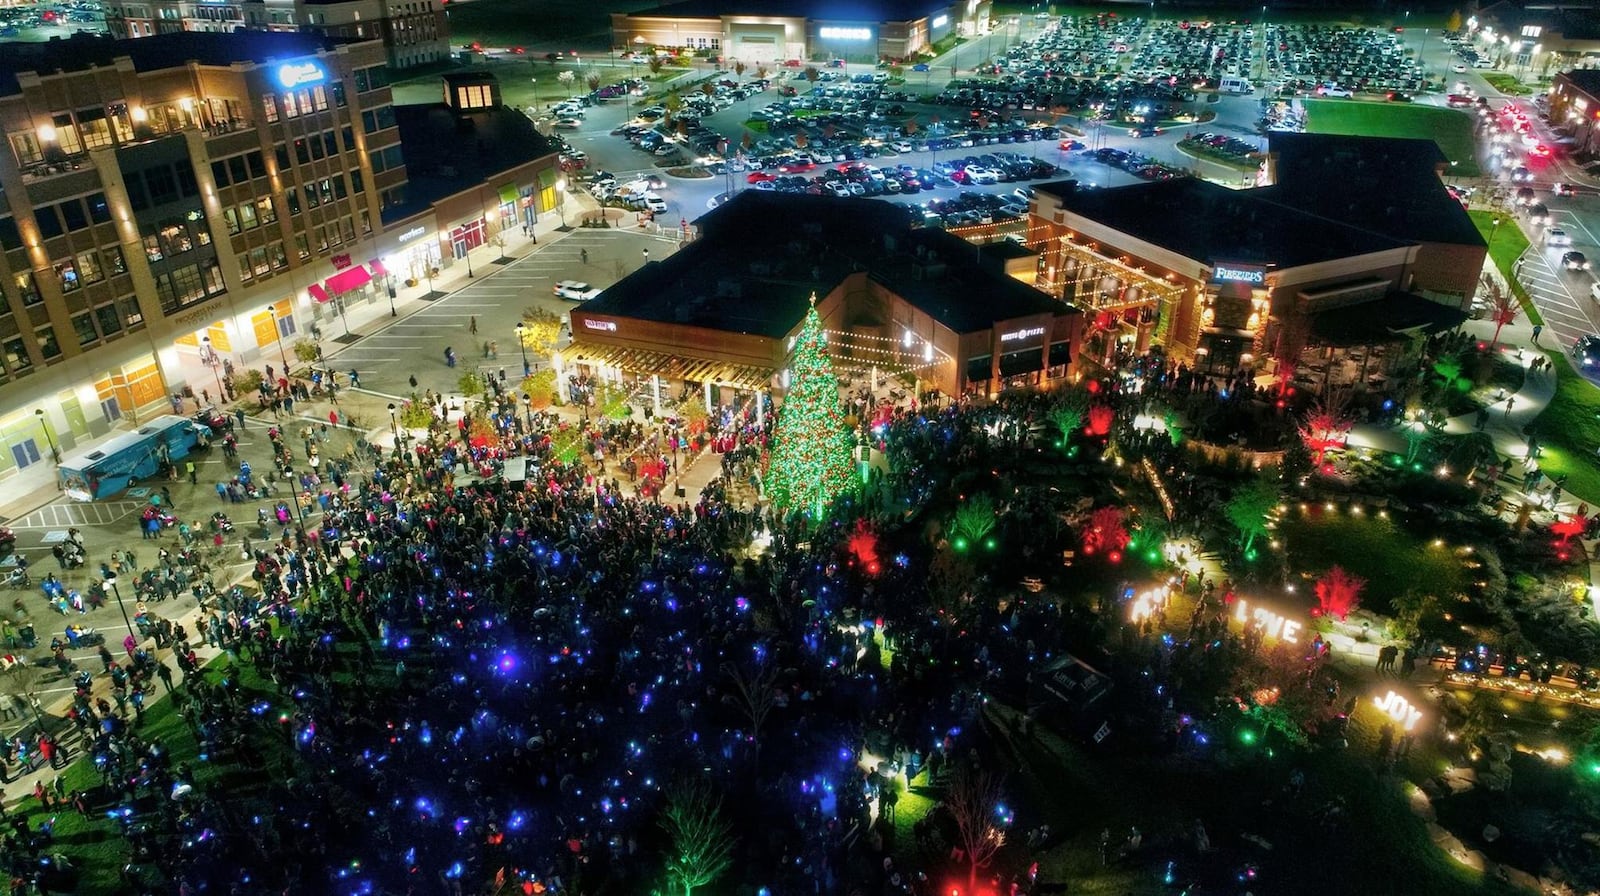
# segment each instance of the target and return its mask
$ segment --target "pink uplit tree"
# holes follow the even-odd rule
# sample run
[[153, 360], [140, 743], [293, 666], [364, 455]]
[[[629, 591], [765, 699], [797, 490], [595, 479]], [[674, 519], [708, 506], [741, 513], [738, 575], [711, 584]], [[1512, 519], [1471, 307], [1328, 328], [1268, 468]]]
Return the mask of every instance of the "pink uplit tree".
[[1354, 421], [1338, 407], [1322, 404], [1318, 404], [1312, 408], [1297, 431], [1306, 447], [1313, 455], [1315, 466], [1321, 466], [1328, 450], [1343, 448]]
[[1103, 437], [1110, 433], [1115, 414], [1114, 409], [1108, 405], [1097, 404], [1090, 407], [1087, 414], [1088, 423], [1085, 428], [1085, 434], [1094, 437]]
[[1105, 554], [1112, 562], [1118, 562], [1131, 539], [1125, 525], [1123, 511], [1116, 507], [1104, 507], [1094, 510], [1083, 530], [1082, 541], [1085, 555]]

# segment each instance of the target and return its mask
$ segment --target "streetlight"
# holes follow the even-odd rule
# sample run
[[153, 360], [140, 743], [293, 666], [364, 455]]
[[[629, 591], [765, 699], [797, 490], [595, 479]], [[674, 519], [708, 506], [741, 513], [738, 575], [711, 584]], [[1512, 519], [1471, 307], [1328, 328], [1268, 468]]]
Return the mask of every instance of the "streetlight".
[[525, 417], [527, 429], [531, 432], [532, 427], [531, 412], [531, 394], [525, 391], [522, 396], [525, 408]]
[[565, 220], [564, 211], [565, 196], [567, 192], [568, 183], [565, 177], [561, 177], [556, 180], [555, 186], [558, 196], [558, 208], [561, 220], [561, 231], [566, 232], [569, 230]]
[[650, 250], [647, 248], [642, 249], [643, 263], [644, 265], [648, 265], [650, 258]]
[[538, 118], [538, 110], [537, 85], [538, 79], [535, 77], [529, 79], [532, 86], [533, 96], [533, 102], [534, 118]]
[[218, 390], [218, 402], [222, 401], [224, 397], [223, 387], [218, 370], [218, 365], [210, 336], [202, 337], [202, 342], [205, 350], [203, 359], [205, 364], [212, 369]]
[[48, 420], [45, 416], [45, 411], [41, 408], [34, 411], [35, 415], [38, 419], [43, 430], [50, 448], [52, 458], [55, 463], [59, 464], [61, 459], [61, 454], [54, 440], [50, 429]]
[[391, 402], [386, 406], [391, 420], [391, 428], [397, 447], [399, 444], [399, 437], [397, 421], [397, 408], [395, 404]]
[[1488, 243], [1491, 247], [1495, 236], [1495, 235], [1501, 223], [1501, 219], [1498, 215], [1492, 218], [1492, 225], [1491, 232]]
[[117, 578], [114, 574], [106, 577], [104, 581], [111, 589], [130, 636], [136, 643], [140, 640], [134, 629], [126, 611], [123, 599], [117, 586]]
[[290, 366], [286, 354], [282, 332], [278, 324], [274, 307], [268, 306], [268, 314], [272, 321], [274, 331], [280, 350], [280, 357], [284, 366], [283, 367], [285, 377], [289, 377]]
[[526, 326], [523, 322], [519, 321], [515, 326], [517, 337], [522, 358], [524, 379], [530, 375], [531, 370], [527, 355], [524, 334], [526, 330]]
[[392, 318], [398, 315], [394, 303], [396, 295], [395, 278], [393, 274], [389, 272], [386, 284]]

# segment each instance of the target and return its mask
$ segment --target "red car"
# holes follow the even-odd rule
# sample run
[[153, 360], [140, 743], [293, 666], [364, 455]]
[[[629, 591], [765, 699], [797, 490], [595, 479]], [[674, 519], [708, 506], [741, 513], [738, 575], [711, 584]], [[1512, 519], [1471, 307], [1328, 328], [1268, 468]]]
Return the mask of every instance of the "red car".
[[811, 171], [817, 167], [815, 162], [807, 160], [792, 160], [779, 165], [779, 172], [787, 174], [796, 174]]
[[747, 177], [747, 183], [754, 184], [773, 181], [776, 180], [776, 176], [762, 171], [757, 171], [750, 173]]

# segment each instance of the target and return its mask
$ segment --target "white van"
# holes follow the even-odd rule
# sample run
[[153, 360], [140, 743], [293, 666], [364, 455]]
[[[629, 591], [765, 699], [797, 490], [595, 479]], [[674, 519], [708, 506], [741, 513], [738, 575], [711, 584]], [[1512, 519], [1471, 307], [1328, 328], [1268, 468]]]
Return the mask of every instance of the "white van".
[[1600, 305], [1600, 281], [1591, 284], [1590, 293], [1591, 299]]
[[1248, 94], [1252, 92], [1252, 87], [1247, 79], [1239, 77], [1226, 76], [1220, 79], [1218, 89], [1220, 93], [1235, 94]]

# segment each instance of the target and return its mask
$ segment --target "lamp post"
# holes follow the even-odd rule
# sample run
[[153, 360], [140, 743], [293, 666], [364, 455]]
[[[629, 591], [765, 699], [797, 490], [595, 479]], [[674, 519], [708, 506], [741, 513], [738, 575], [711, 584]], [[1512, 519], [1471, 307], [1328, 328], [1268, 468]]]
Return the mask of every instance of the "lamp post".
[[218, 402], [223, 401], [224, 392], [218, 369], [219, 365], [209, 336], [201, 338], [205, 349], [204, 363], [212, 369], [218, 390]]
[[643, 265], [648, 265], [650, 258], [650, 250], [647, 248], [642, 249]]
[[524, 335], [526, 331], [526, 327], [524, 323], [520, 321], [516, 324], [515, 329], [521, 353], [523, 368], [523, 375], [525, 379], [530, 376], [531, 370], [526, 350]]
[[396, 295], [395, 278], [391, 272], [387, 277], [386, 285], [391, 312], [391, 317], [397, 316], [397, 312], [394, 304]]
[[55, 463], [59, 464], [61, 459], [61, 454], [55, 442], [49, 426], [49, 422], [45, 415], [45, 411], [41, 408], [34, 411], [35, 415], [38, 419], [46, 437], [51, 452], [52, 458]]
[[1495, 235], [1501, 223], [1501, 219], [1498, 215], [1492, 218], [1492, 227], [1488, 242], [1489, 246], [1492, 246]]
[[558, 210], [560, 215], [562, 232], [567, 232], [569, 229], [565, 220], [564, 211], [565, 197], [567, 192], [568, 184], [565, 177], [561, 177], [556, 180], [555, 187], [558, 197]]
[[138, 643], [139, 638], [126, 611], [125, 605], [117, 585], [117, 578], [114, 574], [105, 578], [105, 582], [111, 589], [130, 636]]
[[387, 409], [391, 420], [391, 428], [397, 448], [399, 444], [399, 437], [397, 421], [397, 406], [392, 402], [387, 405]]
[[525, 409], [525, 416], [526, 426], [529, 432], [532, 431], [531, 408], [531, 394], [525, 391], [522, 396]]
[[272, 321], [274, 330], [280, 350], [280, 357], [282, 361], [285, 377], [289, 376], [290, 367], [284, 347], [283, 335], [278, 323], [274, 307], [269, 306], [267, 310]]

